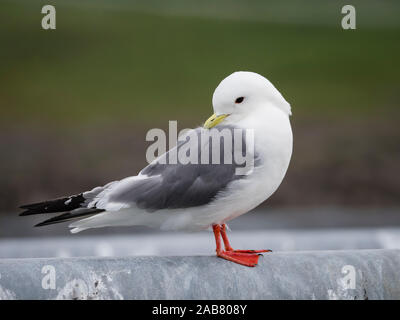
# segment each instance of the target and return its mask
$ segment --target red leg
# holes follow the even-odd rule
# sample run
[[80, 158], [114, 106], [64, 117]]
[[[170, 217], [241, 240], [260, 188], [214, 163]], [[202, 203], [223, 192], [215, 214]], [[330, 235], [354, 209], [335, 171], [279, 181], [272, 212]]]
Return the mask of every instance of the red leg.
[[221, 236], [223, 240], [226, 252], [227, 251], [232, 251], [238, 253], [258, 253], [273, 252], [270, 250], [234, 250], [231, 246], [228, 239], [226, 232], [226, 224], [222, 224], [221, 227]]
[[221, 227], [221, 236], [223, 240], [226, 252], [227, 251], [233, 251], [233, 249], [230, 244], [226, 233], [226, 224], [222, 224]]
[[[230, 261], [240, 264], [245, 266], [252, 267], [256, 266], [258, 262], [259, 256], [256, 252], [252, 251], [253, 252], [239, 252], [235, 251], [230, 247], [228, 239], [226, 235], [225, 225], [222, 226], [218, 225], [213, 225], [213, 229], [215, 237], [216, 243], [216, 250], [217, 256]], [[221, 246], [221, 242], [220, 237], [222, 236], [226, 250], [226, 251], [222, 250]]]
[[217, 254], [221, 252], [222, 252], [221, 246], [221, 242], [220, 239], [221, 229], [220, 225], [212, 225], [216, 243], [216, 250]]

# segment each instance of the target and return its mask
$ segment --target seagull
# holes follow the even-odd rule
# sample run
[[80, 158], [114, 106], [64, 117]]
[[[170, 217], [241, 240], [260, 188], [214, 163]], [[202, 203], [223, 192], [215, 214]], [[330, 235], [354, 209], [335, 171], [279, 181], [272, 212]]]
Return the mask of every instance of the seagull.
[[[269, 80], [254, 72], [238, 71], [223, 79], [215, 90], [212, 99], [214, 114], [200, 127], [189, 131], [183, 140], [178, 138], [177, 145], [158, 157], [136, 175], [112, 182], [79, 194], [21, 206], [24, 211], [19, 215], [24, 216], [38, 214], [63, 213], [35, 225], [43, 226], [66, 221], [73, 221], [69, 226], [73, 234], [87, 229], [111, 226], [128, 226], [141, 225], [167, 230], [180, 230], [193, 231], [213, 228], [216, 244], [216, 256], [252, 268], [257, 265], [260, 254], [271, 250], [233, 250], [227, 236], [227, 222], [250, 211], [267, 199], [277, 190], [287, 171], [292, 153], [293, 138], [290, 121], [291, 106]], [[191, 159], [203, 161], [191, 161], [184, 163], [173, 161], [173, 154], [187, 154], [181, 150], [194, 151]], [[236, 156], [237, 152], [249, 155], [250, 165], [238, 160]], [[214, 129], [217, 134], [225, 133], [218, 143], [214, 143], [214, 134], [210, 134]], [[209, 139], [200, 139], [208, 134]]]

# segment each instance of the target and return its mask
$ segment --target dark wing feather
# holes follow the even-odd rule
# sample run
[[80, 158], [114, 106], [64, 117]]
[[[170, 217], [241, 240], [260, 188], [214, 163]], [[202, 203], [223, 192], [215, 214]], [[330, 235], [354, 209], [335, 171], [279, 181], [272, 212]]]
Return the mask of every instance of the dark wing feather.
[[73, 212], [68, 212], [46, 220], [34, 226], [37, 227], [54, 224], [73, 220], [77, 218], [80, 218], [93, 215], [105, 211], [101, 209], [78, 209], [77, 211]]
[[61, 212], [70, 211], [78, 208], [87, 200], [83, 197], [83, 194], [75, 195], [68, 197], [59, 198], [42, 202], [25, 205], [19, 207], [26, 210], [19, 214], [21, 216], [49, 213]]

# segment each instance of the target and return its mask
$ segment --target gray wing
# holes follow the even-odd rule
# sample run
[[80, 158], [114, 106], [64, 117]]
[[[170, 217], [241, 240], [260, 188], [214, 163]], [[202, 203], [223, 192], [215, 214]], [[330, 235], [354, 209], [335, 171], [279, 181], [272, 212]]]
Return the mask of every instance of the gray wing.
[[[151, 211], [161, 209], [167, 209], [186, 208], [199, 206], [207, 204], [213, 201], [219, 192], [223, 191], [232, 181], [245, 178], [247, 175], [238, 175], [236, 169], [242, 165], [236, 164], [234, 157], [232, 157], [232, 163], [223, 164], [224, 146], [224, 138], [222, 138], [219, 145], [216, 146], [209, 141], [208, 143], [198, 143], [197, 164], [191, 163], [187, 164], [171, 163], [170, 156], [171, 152], [180, 150], [185, 144], [189, 144], [194, 140], [179, 141], [176, 147], [172, 149], [152, 163], [143, 169], [138, 177], [144, 177], [140, 179], [132, 179], [123, 183], [124, 179], [108, 196], [108, 201], [111, 202], [131, 204], [134, 203], [139, 207]], [[216, 147], [220, 148], [220, 160], [219, 164], [211, 164], [212, 156], [212, 149]], [[208, 147], [209, 164], [200, 164], [201, 154]], [[199, 139], [203, 128], [193, 129], [191, 134], [195, 135]], [[246, 150], [245, 138], [243, 135], [241, 145], [242, 151]], [[219, 126], [219, 130], [226, 129], [233, 131], [234, 127]], [[260, 164], [259, 159], [255, 156], [255, 166]], [[231, 134], [232, 146], [234, 143], [235, 135]]]

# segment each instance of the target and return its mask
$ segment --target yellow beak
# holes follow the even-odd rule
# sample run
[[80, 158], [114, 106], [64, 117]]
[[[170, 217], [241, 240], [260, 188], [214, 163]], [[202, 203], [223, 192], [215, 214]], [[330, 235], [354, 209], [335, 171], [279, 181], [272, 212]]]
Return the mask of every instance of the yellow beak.
[[224, 114], [220, 115], [214, 114], [209, 118], [208, 118], [206, 122], [204, 124], [204, 128], [207, 129], [213, 128], [215, 126], [224, 120], [229, 114]]

